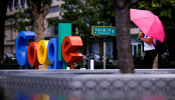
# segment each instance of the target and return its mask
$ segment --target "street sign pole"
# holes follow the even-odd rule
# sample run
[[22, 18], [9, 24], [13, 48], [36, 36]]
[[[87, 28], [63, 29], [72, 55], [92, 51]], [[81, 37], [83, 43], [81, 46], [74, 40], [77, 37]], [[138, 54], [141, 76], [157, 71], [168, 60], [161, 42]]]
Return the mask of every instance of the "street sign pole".
[[106, 44], [107, 36], [116, 36], [116, 28], [115, 27], [107, 26], [92, 26], [92, 33], [91, 34], [95, 36], [103, 36], [104, 37], [103, 44], [103, 69], [106, 69], [106, 59], [107, 61], [106, 57], [107, 59], [106, 54]]
[[104, 37], [103, 46], [103, 69], [106, 69], [106, 37]]

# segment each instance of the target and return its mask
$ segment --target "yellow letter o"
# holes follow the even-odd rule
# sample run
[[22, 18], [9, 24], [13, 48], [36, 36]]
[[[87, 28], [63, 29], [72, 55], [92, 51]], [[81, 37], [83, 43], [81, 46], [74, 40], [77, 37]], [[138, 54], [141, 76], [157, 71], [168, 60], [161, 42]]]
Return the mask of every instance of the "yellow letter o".
[[48, 69], [48, 65], [53, 64], [49, 62], [47, 55], [47, 47], [49, 40], [41, 40], [38, 45], [37, 52], [37, 54], [38, 60], [40, 64], [45, 64], [45, 69]]

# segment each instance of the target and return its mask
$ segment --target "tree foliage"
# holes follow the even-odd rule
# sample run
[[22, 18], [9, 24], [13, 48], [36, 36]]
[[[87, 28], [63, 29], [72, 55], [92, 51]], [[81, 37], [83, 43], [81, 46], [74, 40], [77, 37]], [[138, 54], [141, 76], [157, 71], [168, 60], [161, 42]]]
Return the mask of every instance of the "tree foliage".
[[131, 8], [144, 9], [148, 10], [152, 12], [159, 17], [162, 22], [164, 26], [166, 37], [166, 42], [168, 46], [169, 56], [169, 60], [175, 63], [175, 50], [174, 41], [175, 33], [174, 35], [175, 29], [175, 18], [174, 20], [175, 16], [175, 0], [143, 0], [139, 2], [138, 1], [137, 5], [135, 5]]
[[65, 23], [72, 23], [72, 31], [73, 35], [76, 35], [81, 36], [82, 39], [84, 43], [84, 48], [85, 48], [90, 45], [93, 41], [95, 37], [91, 35], [91, 26], [112, 26], [112, 24], [110, 20], [113, 18], [110, 12], [112, 8], [110, 2], [107, 0], [85, 0], [87, 1], [81, 0], [63, 0], [65, 3], [61, 5], [61, 10], [60, 15], [62, 15], [62, 19], [54, 18], [56, 19], [49, 19], [49, 23], [51, 24], [64, 22]]
[[[31, 6], [31, 2], [28, 0], [27, 1], [28, 8], [26, 9], [20, 8], [18, 5], [18, 11], [13, 14], [14, 15], [7, 16], [7, 18], [12, 19], [7, 22], [12, 24], [11, 25], [10, 28], [14, 29], [13, 30], [18, 32], [23, 31], [31, 31], [33, 30], [34, 20], [32, 16], [32, 15], [31, 11], [35, 9], [32, 7]], [[36, 12], [37, 11], [38, 14], [41, 10], [42, 6], [42, 5], [47, 4], [49, 5], [53, 2], [50, 0], [32, 0], [35, 4], [37, 8]]]
[[20, 31], [32, 31], [30, 30], [34, 31], [35, 35], [36, 35], [35, 37], [35, 41], [39, 41], [44, 39], [44, 21], [47, 14], [50, 8], [52, 1], [53, 0], [27, 0], [28, 8], [26, 9], [22, 9], [18, 7], [18, 12], [15, 13], [11, 16], [7, 16], [12, 19], [9, 21], [11, 24], [10, 28], [14, 29], [14, 30], [19, 32]]
[[132, 8], [143, 9], [151, 11], [156, 15], [159, 16], [159, 17], [162, 22], [164, 26], [165, 30], [175, 30], [175, 18], [174, 20], [175, 16], [175, 0], [143, 0], [139, 2], [138, 3], [138, 4], [133, 6]]
[[13, 30], [18, 32], [23, 31], [32, 31], [33, 27], [33, 19], [30, 13], [30, 9], [24, 9], [26, 10], [19, 9], [19, 11], [15, 13], [11, 16], [7, 16], [10, 18], [13, 18], [7, 23], [11, 23], [11, 26], [8, 28], [12, 28]]

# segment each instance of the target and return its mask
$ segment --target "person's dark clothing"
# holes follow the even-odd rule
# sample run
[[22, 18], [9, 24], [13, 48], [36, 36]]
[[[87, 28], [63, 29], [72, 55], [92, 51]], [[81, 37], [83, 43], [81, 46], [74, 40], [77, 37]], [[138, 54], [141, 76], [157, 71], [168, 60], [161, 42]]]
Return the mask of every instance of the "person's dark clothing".
[[144, 61], [143, 59], [142, 66], [143, 68], [148, 69], [146, 68], [152, 69], [153, 63], [155, 58], [157, 54], [156, 50], [154, 49], [155, 50], [151, 50], [145, 51]]

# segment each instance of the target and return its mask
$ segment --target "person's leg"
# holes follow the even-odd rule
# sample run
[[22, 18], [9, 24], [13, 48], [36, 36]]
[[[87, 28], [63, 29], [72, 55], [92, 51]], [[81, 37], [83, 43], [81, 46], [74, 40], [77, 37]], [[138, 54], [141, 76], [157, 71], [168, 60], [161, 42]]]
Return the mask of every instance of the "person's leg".
[[156, 55], [156, 51], [154, 50], [148, 50], [150, 51], [145, 51], [145, 54], [144, 59], [142, 65], [142, 67], [146, 69], [147, 68], [152, 69], [154, 58], [155, 60]]
[[150, 63], [151, 69], [152, 69], [154, 61], [154, 60], [156, 56], [157, 55], [156, 50], [151, 50], [151, 56]]
[[150, 52], [149, 51], [145, 51], [145, 55], [142, 63], [142, 68], [147, 69], [147, 68], [151, 68], [148, 62], [149, 62], [150, 56]]

